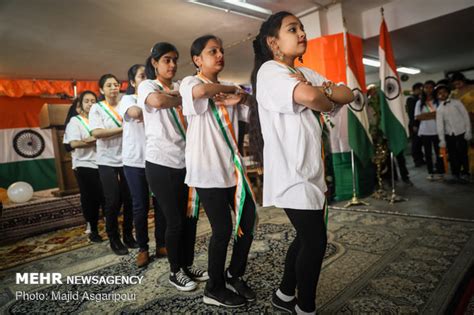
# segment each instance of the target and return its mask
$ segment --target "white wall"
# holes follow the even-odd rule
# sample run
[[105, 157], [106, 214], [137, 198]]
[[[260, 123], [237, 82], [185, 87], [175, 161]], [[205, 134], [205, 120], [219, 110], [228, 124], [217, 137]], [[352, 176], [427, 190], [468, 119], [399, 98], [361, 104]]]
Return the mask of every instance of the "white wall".
[[319, 11], [317, 11], [305, 16], [300, 19], [302, 23], [304, 26], [308, 41], [309, 40], [323, 36], [322, 35], [321, 30], [321, 26], [320, 15]]
[[[412, 25], [467, 8], [472, 7], [474, 3], [474, 0], [396, 0], [383, 5], [385, 20], [389, 31], [391, 31]], [[363, 38], [368, 38], [380, 35], [379, 34], [381, 19], [380, 6], [366, 11], [361, 14], [362, 20], [362, 28]]]

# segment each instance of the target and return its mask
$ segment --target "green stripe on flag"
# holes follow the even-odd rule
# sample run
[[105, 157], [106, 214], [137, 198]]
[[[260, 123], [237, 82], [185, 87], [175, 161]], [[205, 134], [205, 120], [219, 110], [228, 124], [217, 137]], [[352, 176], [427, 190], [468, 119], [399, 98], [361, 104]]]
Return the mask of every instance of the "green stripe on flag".
[[369, 138], [367, 133], [360, 121], [351, 110], [347, 110], [348, 120], [348, 136], [349, 144], [352, 149], [363, 165], [366, 167], [374, 153], [373, 145]]
[[36, 160], [22, 161], [0, 164], [0, 187], [6, 188], [13, 183], [20, 181], [28, 182], [33, 187], [34, 191], [44, 190], [57, 187], [57, 181], [55, 165], [55, 159], [40, 159]]
[[[332, 158], [334, 170], [335, 190], [335, 200], [338, 201], [352, 199], [352, 179], [351, 156], [351, 152], [343, 152], [341, 153], [333, 153]], [[362, 197], [367, 196], [372, 193], [375, 183], [375, 170], [371, 162], [365, 168], [355, 155], [355, 174], [356, 190], [357, 196]]]
[[404, 150], [407, 144], [408, 138], [407, 140], [406, 132], [403, 126], [390, 109], [389, 105], [382, 90], [379, 90], [379, 95], [381, 115], [381, 128], [385, 135], [388, 140], [388, 144], [390, 151], [397, 155]]

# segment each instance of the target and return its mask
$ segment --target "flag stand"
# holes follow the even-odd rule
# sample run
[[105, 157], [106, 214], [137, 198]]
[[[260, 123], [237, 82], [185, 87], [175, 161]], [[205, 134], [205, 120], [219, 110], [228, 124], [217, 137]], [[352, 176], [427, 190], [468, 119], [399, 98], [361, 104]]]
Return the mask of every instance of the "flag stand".
[[395, 184], [394, 175], [395, 171], [394, 166], [394, 157], [393, 152], [390, 153], [391, 163], [391, 173], [392, 189], [392, 193], [390, 197], [387, 196], [384, 200], [388, 200], [390, 204], [394, 204], [396, 202], [406, 201], [409, 200], [400, 196], [396, 195], [395, 190]]
[[370, 204], [359, 199], [358, 198], [356, 192], [355, 173], [354, 153], [352, 149], [351, 150], [351, 158], [352, 174], [352, 178], [353, 194], [352, 199], [343, 207], [346, 208], [347, 208], [354, 205], [368, 205]]

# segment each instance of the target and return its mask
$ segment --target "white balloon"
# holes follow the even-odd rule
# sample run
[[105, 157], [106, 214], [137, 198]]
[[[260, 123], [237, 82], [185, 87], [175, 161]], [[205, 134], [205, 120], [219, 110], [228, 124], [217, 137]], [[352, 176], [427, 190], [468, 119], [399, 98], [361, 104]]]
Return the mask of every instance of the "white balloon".
[[16, 203], [20, 203], [29, 201], [32, 198], [33, 194], [33, 190], [32, 186], [28, 183], [20, 181], [21, 182], [16, 182], [12, 184], [8, 187], [7, 192], [8, 198], [12, 201]]

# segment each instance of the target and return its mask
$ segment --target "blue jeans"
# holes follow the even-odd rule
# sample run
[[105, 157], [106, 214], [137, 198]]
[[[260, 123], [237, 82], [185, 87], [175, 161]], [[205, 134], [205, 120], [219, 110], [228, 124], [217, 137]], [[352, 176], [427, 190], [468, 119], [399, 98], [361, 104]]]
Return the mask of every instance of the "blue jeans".
[[[150, 201], [148, 184], [146, 178], [145, 169], [136, 167], [124, 166], [124, 173], [132, 196], [133, 214], [136, 238], [141, 252], [149, 249], [148, 242], [149, 242], [148, 231], [148, 214]], [[154, 209], [155, 231], [156, 248], [165, 246], [165, 236], [166, 222], [163, 213], [154, 197], [153, 199]]]

